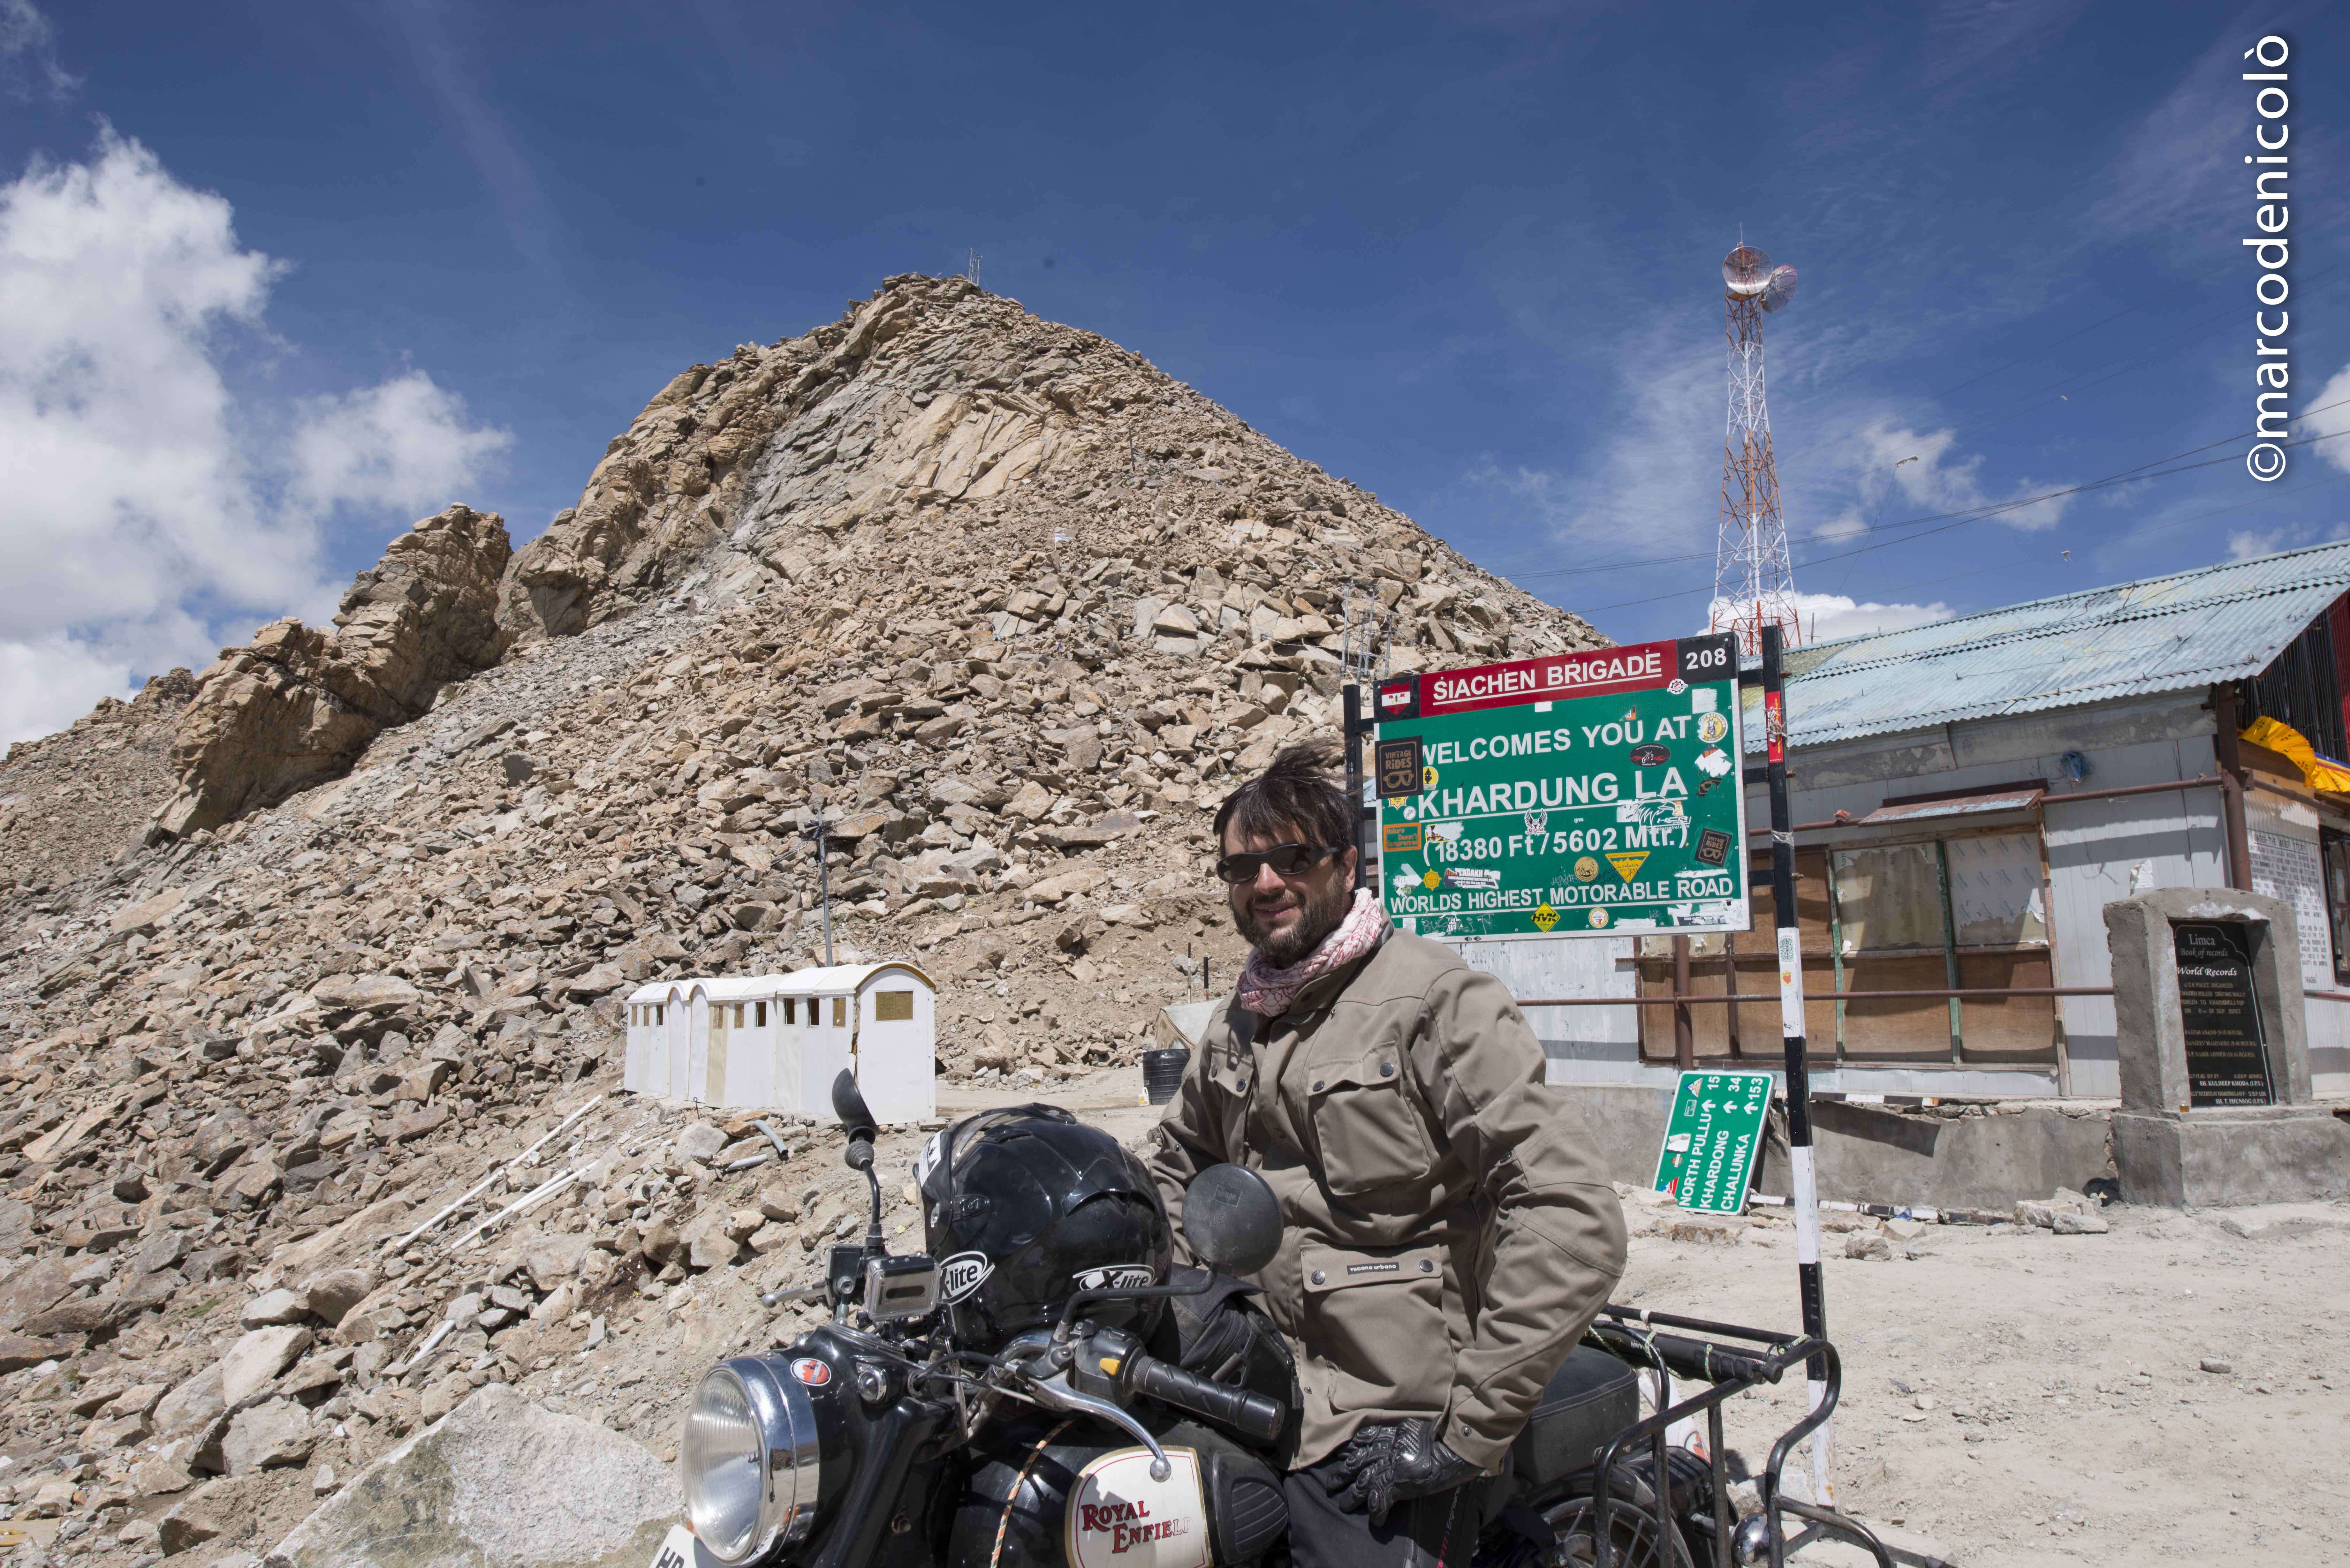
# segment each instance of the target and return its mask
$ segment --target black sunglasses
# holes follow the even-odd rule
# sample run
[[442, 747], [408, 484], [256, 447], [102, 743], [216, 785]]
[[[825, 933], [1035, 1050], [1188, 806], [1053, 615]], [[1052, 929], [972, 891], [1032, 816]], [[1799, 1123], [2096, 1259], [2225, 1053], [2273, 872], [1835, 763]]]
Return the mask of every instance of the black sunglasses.
[[1297, 876], [1323, 861], [1344, 853], [1343, 847], [1284, 843], [1262, 851], [1229, 854], [1217, 860], [1215, 873], [1225, 883], [1237, 886], [1253, 882], [1261, 867], [1268, 865], [1284, 877]]

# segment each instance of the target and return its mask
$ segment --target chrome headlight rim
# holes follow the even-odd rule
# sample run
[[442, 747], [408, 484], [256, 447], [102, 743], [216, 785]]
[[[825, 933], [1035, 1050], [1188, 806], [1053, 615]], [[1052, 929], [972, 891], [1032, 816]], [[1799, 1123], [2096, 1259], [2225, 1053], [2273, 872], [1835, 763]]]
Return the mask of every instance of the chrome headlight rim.
[[[723, 1361], [705, 1373], [695, 1396], [712, 1377], [727, 1376], [742, 1394], [759, 1442], [759, 1513], [744, 1551], [729, 1556], [706, 1540], [702, 1546], [729, 1568], [764, 1560], [780, 1547], [804, 1540], [814, 1525], [820, 1483], [820, 1459], [814, 1407], [806, 1389], [791, 1376], [787, 1357], [743, 1356]], [[690, 1517], [692, 1479], [687, 1478]]]

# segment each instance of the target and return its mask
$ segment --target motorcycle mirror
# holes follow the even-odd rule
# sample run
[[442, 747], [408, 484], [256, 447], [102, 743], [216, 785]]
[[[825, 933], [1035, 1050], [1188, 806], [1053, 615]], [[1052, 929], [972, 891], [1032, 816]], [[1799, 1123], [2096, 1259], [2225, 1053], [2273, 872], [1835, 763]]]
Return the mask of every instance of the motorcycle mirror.
[[844, 1067], [837, 1075], [831, 1088], [833, 1108], [851, 1143], [862, 1140], [869, 1144], [877, 1135], [878, 1124], [863, 1099], [852, 1073]]
[[1245, 1276], [1263, 1269], [1278, 1253], [1284, 1231], [1279, 1203], [1268, 1183], [1253, 1170], [1229, 1163], [1211, 1167], [1191, 1180], [1181, 1205], [1184, 1237], [1195, 1255], [1220, 1272]]

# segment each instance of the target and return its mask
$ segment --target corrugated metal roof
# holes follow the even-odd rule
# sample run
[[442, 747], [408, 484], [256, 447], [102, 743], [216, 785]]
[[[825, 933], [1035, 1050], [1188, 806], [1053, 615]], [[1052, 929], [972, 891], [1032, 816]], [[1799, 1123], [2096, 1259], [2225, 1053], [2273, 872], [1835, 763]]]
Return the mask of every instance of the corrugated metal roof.
[[[1790, 743], [1801, 746], [2095, 702], [2125, 696], [2185, 691], [2257, 674], [2350, 586], [2350, 542], [2343, 542], [2026, 603], [1913, 628], [1799, 649], [1787, 655]], [[1744, 729], [1749, 750], [1760, 750], [1763, 737], [1758, 712], [1750, 712]], [[1747, 689], [1748, 704], [1759, 706], [1759, 692]]]

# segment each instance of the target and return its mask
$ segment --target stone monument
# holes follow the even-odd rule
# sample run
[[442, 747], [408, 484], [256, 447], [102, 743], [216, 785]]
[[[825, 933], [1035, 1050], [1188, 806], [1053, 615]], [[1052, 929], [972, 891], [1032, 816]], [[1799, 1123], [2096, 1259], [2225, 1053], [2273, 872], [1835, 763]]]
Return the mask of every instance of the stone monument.
[[2231, 889], [2168, 888], [2105, 905], [2115, 987], [2122, 1104], [2113, 1121], [2114, 1153], [2125, 1199], [2135, 1203], [2189, 1207], [2305, 1199], [2350, 1191], [2350, 1128], [2312, 1100], [2297, 933], [2291, 907], [2273, 898]]

